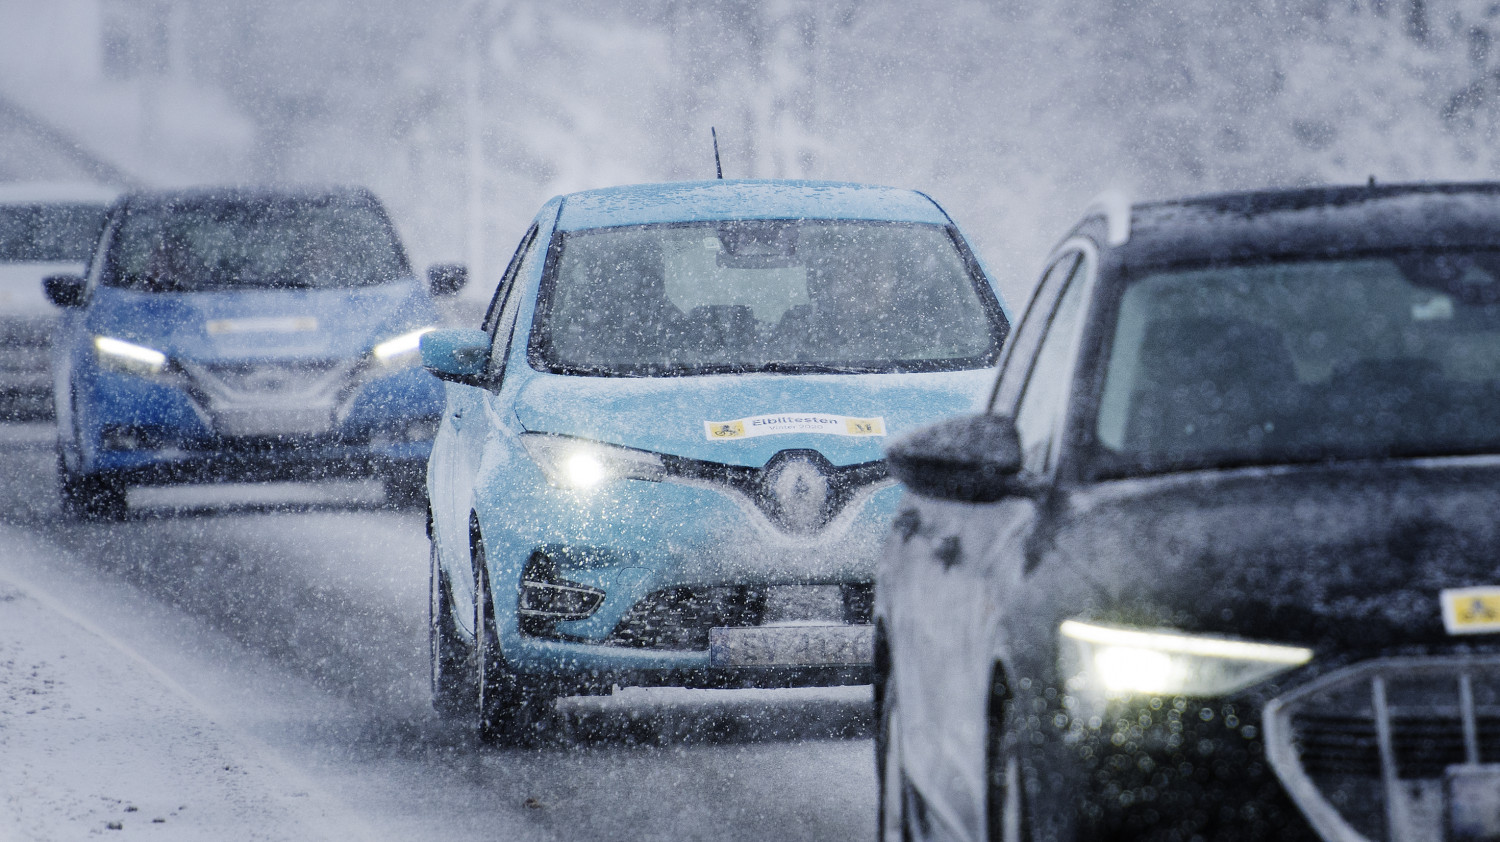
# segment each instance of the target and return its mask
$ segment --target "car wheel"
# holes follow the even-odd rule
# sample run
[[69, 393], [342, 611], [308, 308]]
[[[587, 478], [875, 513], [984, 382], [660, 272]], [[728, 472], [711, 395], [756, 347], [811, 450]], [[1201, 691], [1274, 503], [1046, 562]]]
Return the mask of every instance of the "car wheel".
[[63, 513], [76, 519], [95, 520], [121, 520], [128, 511], [127, 486], [122, 479], [110, 473], [101, 472], [90, 474], [75, 473], [68, 468], [60, 452], [58, 456], [59, 498]]
[[477, 734], [481, 743], [504, 745], [528, 745], [537, 742], [548, 725], [553, 710], [553, 698], [538, 680], [513, 671], [506, 663], [499, 645], [483, 542], [476, 534], [474, 542], [476, 645], [474, 655], [474, 683], [477, 699]]
[[876, 665], [876, 706], [879, 719], [876, 733], [877, 811], [877, 842], [910, 842], [912, 835], [906, 808], [907, 786], [899, 752], [899, 718], [888, 668], [882, 668], [884, 647], [877, 644]]
[[444, 719], [461, 717], [473, 696], [469, 681], [472, 677], [471, 661], [473, 646], [464, 640], [453, 615], [453, 602], [451, 584], [438, 562], [437, 548], [435, 542], [431, 546], [429, 621], [429, 632], [432, 700], [434, 709]]
[[988, 836], [991, 842], [1020, 842], [1030, 836], [1023, 790], [1014, 704], [998, 668], [992, 687], [986, 746], [986, 805]]
[[392, 508], [409, 509], [425, 507], [427, 503], [426, 477], [425, 466], [418, 467], [398, 467], [387, 470], [381, 477], [387, 506]]

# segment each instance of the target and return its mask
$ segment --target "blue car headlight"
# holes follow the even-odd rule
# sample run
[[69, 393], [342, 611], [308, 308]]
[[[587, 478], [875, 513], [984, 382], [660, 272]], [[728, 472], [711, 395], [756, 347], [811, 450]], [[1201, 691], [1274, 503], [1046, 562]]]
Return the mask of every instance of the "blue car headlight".
[[95, 336], [93, 341], [96, 357], [101, 368], [113, 371], [147, 376], [160, 374], [166, 369], [168, 358], [165, 353], [149, 347], [107, 336]]
[[523, 433], [521, 440], [528, 453], [554, 486], [584, 491], [611, 479], [631, 479], [660, 482], [666, 475], [663, 457], [659, 454], [567, 436], [538, 433]]
[[392, 368], [413, 366], [420, 362], [420, 351], [419, 346], [421, 336], [437, 328], [429, 326], [404, 333], [374, 345], [371, 352], [373, 356], [379, 363]]
[[1147, 695], [1213, 698], [1236, 692], [1308, 663], [1315, 653], [1308, 648], [1162, 630], [1146, 630], [1068, 620], [1059, 627], [1062, 645], [1063, 673], [1068, 677], [1069, 692], [1114, 698]]

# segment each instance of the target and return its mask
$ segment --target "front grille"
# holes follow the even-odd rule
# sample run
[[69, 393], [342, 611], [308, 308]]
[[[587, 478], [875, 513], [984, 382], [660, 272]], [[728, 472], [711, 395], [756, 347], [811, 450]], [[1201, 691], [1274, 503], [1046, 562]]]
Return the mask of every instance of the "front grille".
[[681, 651], [701, 651], [709, 649], [710, 629], [754, 627], [769, 622], [807, 620], [833, 621], [851, 625], [864, 625], [870, 622], [873, 586], [866, 582], [831, 586], [819, 585], [685, 587], [657, 591], [649, 594], [635, 604], [604, 642], [609, 645]]
[[345, 361], [317, 363], [298, 361], [212, 364], [181, 364], [191, 384], [189, 391], [206, 412], [219, 435], [234, 437], [277, 436], [286, 435], [313, 436], [331, 432], [337, 422], [339, 409], [353, 388], [354, 363]]
[[1449, 778], [1500, 762], [1500, 656], [1451, 656], [1426, 658], [1395, 658], [1366, 662], [1323, 677], [1267, 704], [1265, 715], [1267, 751], [1273, 767], [1295, 801], [1324, 837], [1333, 840], [1440, 840], [1450, 837]]
[[813, 534], [826, 527], [866, 494], [893, 482], [884, 461], [835, 466], [816, 450], [792, 449], [778, 452], [762, 467], [756, 468], [667, 456], [664, 460], [667, 475], [691, 481], [706, 482], [744, 496], [779, 530], [792, 534]]
[[606, 644], [640, 648], [690, 651], [705, 650], [709, 647], [709, 631], [715, 627], [741, 627], [759, 625], [765, 609], [766, 597], [763, 591], [741, 586], [677, 588], [653, 592], [635, 604], [606, 640]]

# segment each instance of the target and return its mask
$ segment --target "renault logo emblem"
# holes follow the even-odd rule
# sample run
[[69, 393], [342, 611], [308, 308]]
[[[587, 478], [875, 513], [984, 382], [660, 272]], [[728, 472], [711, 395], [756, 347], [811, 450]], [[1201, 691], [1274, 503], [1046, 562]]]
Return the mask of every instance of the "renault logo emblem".
[[777, 521], [789, 531], [806, 532], [821, 527], [826, 521], [831, 488], [828, 477], [815, 463], [801, 459], [791, 459], [770, 470], [764, 481], [764, 491], [772, 503]]

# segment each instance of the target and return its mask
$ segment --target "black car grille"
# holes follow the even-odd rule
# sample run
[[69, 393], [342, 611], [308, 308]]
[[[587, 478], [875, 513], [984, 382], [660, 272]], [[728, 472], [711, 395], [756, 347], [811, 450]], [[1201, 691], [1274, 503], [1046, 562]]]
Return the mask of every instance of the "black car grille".
[[1449, 786], [1454, 776], [1487, 772], [1500, 762], [1500, 655], [1457, 655], [1393, 658], [1361, 663], [1322, 677], [1267, 704], [1265, 712], [1267, 754], [1284, 786], [1323, 837], [1333, 841], [1443, 839], [1451, 836]]
[[[684, 651], [700, 651], [709, 649], [710, 629], [758, 626], [767, 619], [768, 590], [745, 586], [719, 586], [721, 587], [675, 588], [653, 592], [637, 602], [605, 640], [606, 644], [636, 648]], [[873, 598], [873, 585], [866, 583], [839, 585], [841, 617], [836, 618], [851, 626], [870, 623]]]
[[881, 461], [835, 466], [816, 450], [792, 449], [778, 452], [761, 468], [732, 465], [671, 456], [664, 458], [667, 474], [678, 478], [709, 483], [745, 496], [778, 530], [794, 534], [816, 533], [834, 520], [867, 490], [891, 482], [887, 466]]
[[[1373, 715], [1334, 715], [1300, 714], [1292, 718], [1298, 752], [1303, 766], [1312, 775], [1352, 775], [1378, 778], [1382, 774], [1377, 722]], [[1407, 780], [1442, 777], [1449, 766], [1468, 762], [1462, 714], [1455, 710], [1418, 715], [1399, 715], [1391, 717], [1392, 747], [1398, 779]], [[1500, 763], [1500, 712], [1477, 712], [1476, 717], [1476, 747], [1479, 763]]]

